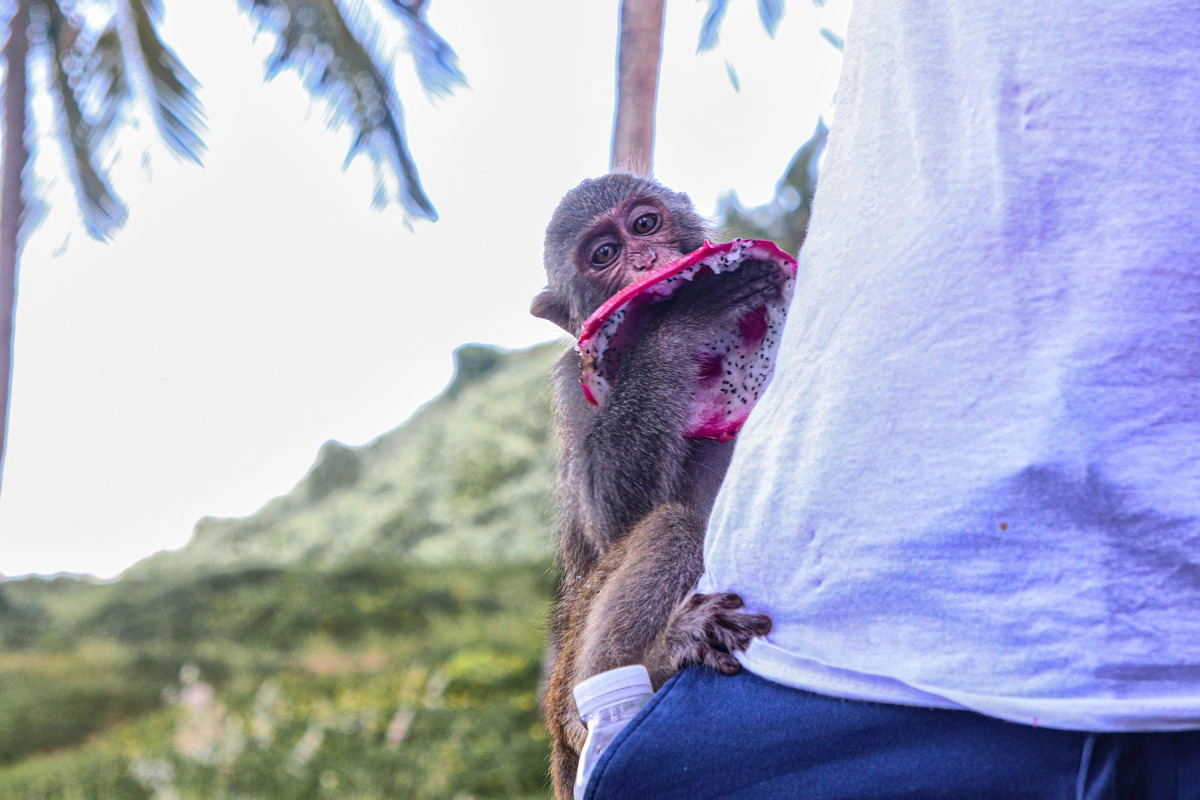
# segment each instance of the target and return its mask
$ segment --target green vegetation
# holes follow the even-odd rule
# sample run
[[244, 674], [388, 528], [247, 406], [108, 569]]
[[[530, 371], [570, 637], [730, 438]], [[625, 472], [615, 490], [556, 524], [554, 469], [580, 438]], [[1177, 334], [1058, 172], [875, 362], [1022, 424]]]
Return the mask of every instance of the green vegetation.
[[819, 163], [827, 140], [828, 129], [823, 119], [819, 119], [812, 135], [796, 152], [777, 185], [774, 197], [765, 205], [749, 209], [743, 208], [736, 194], [730, 193], [721, 199], [719, 211], [719, 240], [728, 240], [736, 237], [773, 240], [786, 252], [794, 255], [798, 253], [805, 239], [815, 194]]
[[[21, 646], [0, 653], [0, 798], [544, 798], [547, 738], [537, 713], [536, 689], [552, 580], [548, 563], [415, 566], [377, 560], [334, 568], [261, 569], [95, 585], [77, 582], [60, 613], [45, 608], [9, 602], [0, 617], [7, 623], [14, 609], [42, 608], [44, 624]], [[43, 595], [33, 578], [2, 585], [7, 594]]]
[[536, 707], [547, 611], [553, 588], [550, 529], [554, 459], [545, 375], [561, 344], [511, 354], [473, 345], [459, 350], [452, 387], [402, 426], [361, 449], [328, 442], [296, 489], [243, 520], [202, 520], [186, 548], [147, 559], [113, 584], [68, 577], [0, 582], [0, 799], [15, 800], [297, 800], [412, 798], [547, 798], [548, 738]]

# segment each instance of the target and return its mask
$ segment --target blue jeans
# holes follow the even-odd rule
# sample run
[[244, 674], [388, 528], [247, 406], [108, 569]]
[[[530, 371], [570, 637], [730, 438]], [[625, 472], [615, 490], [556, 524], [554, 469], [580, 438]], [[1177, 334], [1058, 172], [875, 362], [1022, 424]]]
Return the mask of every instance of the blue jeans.
[[798, 798], [873, 800], [887, 798], [978, 800], [1117, 800], [1200, 800], [1200, 732], [1099, 734], [1029, 727], [962, 711], [908, 707], [836, 699], [786, 687], [745, 672], [730, 678], [702, 668], [689, 668], [668, 681], [613, 743], [596, 767], [586, 796], [588, 800], [703, 800], [710, 797], [744, 800], [791, 800]]

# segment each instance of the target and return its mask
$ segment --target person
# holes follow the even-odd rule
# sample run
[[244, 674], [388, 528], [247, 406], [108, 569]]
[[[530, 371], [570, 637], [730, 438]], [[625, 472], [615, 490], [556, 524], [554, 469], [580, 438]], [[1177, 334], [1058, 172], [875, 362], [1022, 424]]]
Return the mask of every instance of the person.
[[588, 798], [1027, 798], [1200, 798], [1200, 3], [1192, 1], [857, 0], [852, 12], [834, 121], [800, 273], [772, 384], [750, 417], [710, 519], [700, 591], [733, 591], [775, 621], [771, 635], [750, 645], [734, 678], [690, 667], [667, 683], [597, 764]]

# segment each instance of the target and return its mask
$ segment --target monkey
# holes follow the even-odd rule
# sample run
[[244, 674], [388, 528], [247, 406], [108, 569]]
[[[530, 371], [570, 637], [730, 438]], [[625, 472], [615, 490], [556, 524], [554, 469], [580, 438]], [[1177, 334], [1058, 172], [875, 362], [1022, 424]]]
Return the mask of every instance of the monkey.
[[[586, 731], [576, 710], [571, 689], [582, 680], [609, 669], [639, 663], [646, 665], [655, 691], [684, 664], [699, 663], [731, 675], [741, 668], [733, 654], [771, 630], [768, 616], [743, 612], [741, 598], [732, 593], [694, 594], [703, 568], [702, 551], [707, 518], [732, 454], [732, 443], [686, 437], [690, 403], [698, 372], [695, 348], [709, 336], [728, 330], [744, 313], [780, 296], [779, 274], [763, 262], [754, 262], [679, 289], [671, 298], [647, 308], [637, 340], [626, 351], [603, 407], [593, 408], [582, 395], [579, 354], [569, 349], [552, 369], [553, 408], [560, 453], [557, 486], [559, 512], [558, 561], [561, 583], [552, 616], [549, 654], [552, 666], [543, 705], [552, 739], [551, 772], [557, 800], [569, 799]], [[647, 178], [616, 172], [582, 182], [563, 197], [546, 230], [544, 248], [547, 287], [534, 298], [530, 312], [578, 337], [584, 322], [609, 296], [702, 246], [709, 231], [688, 197]]]

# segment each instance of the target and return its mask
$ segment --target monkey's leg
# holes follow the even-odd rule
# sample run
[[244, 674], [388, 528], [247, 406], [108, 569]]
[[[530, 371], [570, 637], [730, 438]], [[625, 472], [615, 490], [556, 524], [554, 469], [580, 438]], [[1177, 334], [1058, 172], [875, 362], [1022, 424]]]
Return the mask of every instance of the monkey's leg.
[[691, 593], [701, 573], [705, 519], [685, 506], [670, 504], [655, 509], [612, 548], [582, 582], [573, 586], [556, 614], [570, 613], [557, 648], [557, 656], [546, 697], [547, 722], [553, 737], [552, 774], [559, 800], [570, 800], [577, 758], [586, 734], [573, 700], [572, 688], [584, 679], [607, 670], [631, 664], [645, 664], [656, 690], [685, 663], [704, 663], [728, 673], [740, 667], [729, 651], [744, 648], [752, 636], [765, 634], [771, 626], [767, 616], [740, 612], [741, 598], [727, 593], [700, 595]]

